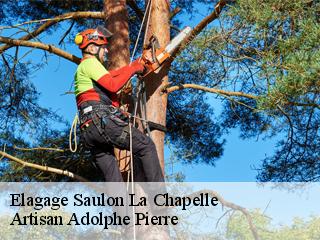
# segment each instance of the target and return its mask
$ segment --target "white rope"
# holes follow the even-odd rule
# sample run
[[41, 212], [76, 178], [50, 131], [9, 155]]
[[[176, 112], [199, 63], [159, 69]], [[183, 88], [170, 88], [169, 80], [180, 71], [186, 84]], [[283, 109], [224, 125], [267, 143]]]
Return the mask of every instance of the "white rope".
[[145, 45], [146, 37], [148, 30], [147, 32], [149, 25], [150, 18], [152, 3], [151, 4], [152, 0], [149, 0], [148, 3], [148, 4], [151, 3], [148, 12], [149, 10], [148, 15], [147, 22], [145, 31], [144, 42], [143, 40], [143, 45]]
[[[78, 115], [77, 112], [72, 123], [69, 134], [69, 147], [70, 151], [74, 153], [75, 152], [77, 151], [77, 137], [76, 133], [77, 129], [77, 125], [79, 121]], [[74, 136], [74, 147], [73, 149], [72, 142], [72, 132]]]
[[[147, 13], [148, 11], [147, 23], [145, 33], [145, 37], [146, 35], [149, 23], [151, 8], [152, 3], [151, 5], [152, 0], [149, 0], [147, 4], [146, 8], [141, 25], [139, 31], [138, 35], [130, 62], [133, 60], [137, 47], [140, 36]], [[133, 183], [133, 169], [132, 158], [132, 138], [131, 123], [129, 120], [130, 136], [130, 151], [131, 167], [130, 165], [131, 171], [131, 179]], [[130, 117], [134, 117], [133, 124], [135, 127], [136, 118], [138, 118], [137, 115], [138, 101], [135, 103], [133, 116], [130, 115], [129, 119], [130, 121]], [[137, 98], [139, 98], [140, 90], [140, 83], [138, 83], [138, 88], [139, 86], [137, 93]], [[145, 38], [144, 36], [144, 42], [145, 40], [146, 36]]]
[[[133, 159], [132, 148], [133, 150], [132, 143], [132, 129], [131, 118], [129, 115], [129, 125], [130, 143], [130, 159], [131, 177], [131, 190], [133, 194], [135, 193], [134, 186], [134, 180], [133, 163]], [[133, 218], [133, 222], [135, 223], [135, 208], [133, 205], [132, 212]], [[134, 224], [133, 231], [134, 240], [136, 239], [136, 231], [135, 224]]]
[[[153, 0], [149, 0], [147, 5], [146, 8], [142, 21], [139, 31], [136, 42], [135, 41], [135, 45], [131, 58], [130, 63], [132, 62], [135, 55], [135, 54], [139, 40], [140, 36], [143, 26], [145, 19], [145, 18], [147, 11], [151, 10], [149, 9], [150, 3]], [[149, 18], [150, 18], [150, 14], [149, 13], [148, 18]], [[148, 19], [148, 23], [149, 23], [149, 19]], [[146, 28], [148, 27], [147, 25]], [[146, 34], [146, 31], [145, 32]]]
[[[146, 95], [145, 88], [145, 82], [142, 83], [143, 91], [143, 95], [141, 101], [142, 104], [140, 106], [141, 109], [141, 113], [145, 119], [147, 118], [146, 107], [146, 103], [145, 99]], [[143, 42], [143, 46], [144, 46], [147, 39], [146, 37], [147, 37], [148, 30], [150, 18], [151, 13], [152, 1], [153, 0], [149, 0], [150, 4], [151, 2], [149, 9], [147, 21], [145, 32], [144, 40]], [[145, 125], [148, 132], [147, 134], [152, 140], [152, 138], [148, 124], [148, 123], [146, 120], [145, 122], [146, 125]]]
[[136, 98], [135, 102], [136, 100], [134, 107], [133, 117], [134, 117], [133, 121], [133, 125], [135, 126], [136, 120], [137, 110], [139, 102], [138, 100], [139, 100], [141, 88], [141, 84], [139, 80], [138, 84], [137, 89], [138, 87], [138, 90], [136, 94]]
[[[151, 12], [152, 2], [152, 0], [149, 0], [147, 4], [146, 10], [144, 14], [141, 26], [139, 30], [139, 32], [138, 37], [136, 41], [136, 44], [131, 60], [131, 63], [134, 56], [137, 44], [139, 40], [141, 31], [142, 29], [146, 14], [148, 12], [147, 22], [145, 32], [143, 44], [144, 45], [146, 40], [146, 36], [148, 31], [149, 24]], [[137, 92], [137, 101], [135, 105], [134, 113], [133, 114], [134, 120], [133, 125], [135, 125], [135, 123], [137, 112], [137, 108], [139, 103], [138, 101], [141, 90], [142, 84], [140, 84], [140, 80], [139, 79], [139, 84], [138, 86], [139, 88]], [[144, 116], [145, 118], [147, 117], [145, 116]], [[147, 122], [146, 119], [145, 121]]]
[[[133, 194], [135, 193], [134, 184], [134, 175], [133, 160], [133, 156], [132, 149], [133, 151], [132, 142], [132, 133], [131, 114], [129, 114], [129, 122], [130, 150], [130, 165], [131, 185], [131, 190]], [[141, 25], [139, 31], [135, 45], [130, 61], [130, 63], [132, 62], [136, 52], [140, 36], [143, 26], [145, 20], [146, 14], [149, 11], [146, 29], [145, 32], [145, 37], [147, 32], [149, 21], [151, 9], [151, 4], [150, 4], [152, 0], [149, 0], [147, 4], [146, 8]], [[133, 117], [134, 117], [133, 124], [134, 126], [135, 124], [136, 117], [137, 113], [137, 107], [138, 103], [136, 101]], [[136, 240], [136, 232], [135, 223], [133, 226], [133, 239]], [[133, 222], [135, 222], [135, 209], [134, 205], [132, 209], [133, 217]], [[137, 95], [139, 98], [139, 94], [140, 90], [139, 89]], [[144, 40], [145, 42], [145, 38], [144, 36]]]

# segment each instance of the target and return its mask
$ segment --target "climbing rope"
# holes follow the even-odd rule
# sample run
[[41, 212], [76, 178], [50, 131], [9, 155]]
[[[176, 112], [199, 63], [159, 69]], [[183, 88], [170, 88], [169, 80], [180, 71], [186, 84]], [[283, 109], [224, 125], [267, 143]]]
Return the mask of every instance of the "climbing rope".
[[[143, 47], [144, 46], [146, 42], [146, 38], [148, 30], [150, 18], [151, 12], [151, 8], [152, 4], [151, 3], [148, 9], [148, 15], [147, 22], [146, 26], [144, 39], [143, 43]], [[150, 0], [148, 3], [148, 4], [152, 2], [152, 0]], [[147, 9], [146, 10], [147, 12]]]
[[[137, 86], [138, 88], [136, 98], [137, 98], [135, 102], [134, 103], [134, 111], [133, 116], [129, 114], [129, 122], [130, 150], [130, 165], [131, 185], [131, 190], [133, 194], [135, 193], [134, 184], [133, 186], [134, 180], [134, 173], [133, 160], [133, 156], [132, 149], [133, 151], [132, 142], [132, 130], [131, 117], [133, 117], [133, 124], [135, 127], [135, 123], [137, 116], [137, 111], [138, 101], [140, 97], [141, 85], [140, 80], [138, 80]], [[143, 44], [145, 43], [145, 40], [148, 28], [150, 16], [152, 1], [153, 0], [149, 0], [147, 4], [146, 8], [140, 28], [133, 52], [131, 58], [130, 63], [133, 61], [140, 37], [140, 36], [147, 13], [148, 11], [147, 23], [145, 31], [144, 41]], [[134, 238], [132, 239], [136, 240], [136, 229], [134, 224], [133, 229], [133, 234]], [[134, 205], [132, 210], [133, 218], [135, 218], [135, 210]], [[133, 219], [133, 222], [135, 222], [135, 219]]]
[[149, 12], [148, 17], [145, 33], [145, 35], [146, 35], [149, 23], [151, 8], [151, 4], [152, 0], [149, 0], [147, 4], [145, 13], [144, 14], [140, 28], [138, 34], [135, 44], [135, 45], [131, 58], [130, 63], [132, 62], [135, 55], [135, 54], [138, 44], [140, 37], [141, 32], [142, 30], [146, 15], [147, 12]]
[[[143, 45], [145, 42], [146, 36], [148, 29], [150, 17], [151, 10], [152, 4], [152, 0], [149, 0], [146, 7], [142, 21], [135, 44], [135, 45], [131, 58], [130, 63], [132, 62], [135, 55], [142, 30], [147, 15], [147, 22], [145, 32], [144, 40]], [[133, 112], [132, 116], [130, 113], [130, 117], [133, 117], [133, 125], [135, 126], [136, 121], [137, 117], [137, 112], [139, 100], [139, 98], [141, 98], [140, 94], [142, 86], [143, 83], [138, 79], [136, 96], [136, 100], [134, 102]], [[132, 164], [132, 132], [130, 129], [130, 161]], [[130, 165], [131, 171], [130, 170], [131, 175], [131, 180], [133, 183], [133, 164]], [[131, 129], [131, 121], [129, 121], [129, 126]], [[143, 122], [147, 122], [146, 119], [145, 121], [141, 121]]]
[[140, 109], [142, 116], [143, 119], [145, 119], [145, 121], [142, 121], [143, 126], [146, 131], [147, 131], [146, 133], [152, 140], [152, 137], [148, 121], [146, 120], [147, 118], [146, 97], [145, 81], [142, 81], [142, 92], [141, 94], [142, 96], [140, 100]]
[[[69, 134], [69, 148], [71, 152], [75, 153], [77, 150], [77, 125], [79, 121], [79, 118], [77, 112], [72, 123]], [[74, 140], [74, 148], [72, 145], [72, 132], [74, 136], [73, 142]]]
[[[133, 160], [132, 147], [132, 132], [131, 117], [129, 117], [129, 126], [130, 142], [130, 161], [131, 177], [131, 183], [132, 181], [131, 187], [131, 191], [134, 195], [135, 192], [134, 185], [133, 186], [134, 180], [133, 163], [132, 158]], [[133, 205], [132, 210], [133, 222], [135, 222], [135, 208]], [[136, 229], [134, 224], [133, 231], [134, 231], [133, 234], [135, 240], [136, 238]]]
[[[136, 95], [136, 101], [134, 101], [134, 110], [133, 114], [134, 120], [133, 124], [135, 127], [135, 123], [137, 112], [137, 106], [140, 105], [140, 111], [144, 118], [146, 119], [147, 116], [146, 111], [146, 101], [145, 82], [142, 80], [138, 79], [137, 89], [138, 88]], [[140, 37], [141, 32], [143, 27], [146, 15], [148, 14], [145, 30], [144, 38], [143, 42], [143, 46], [145, 45], [149, 26], [151, 11], [152, 4], [152, 0], [149, 0], [147, 4], [145, 13], [144, 14], [143, 18], [136, 41], [133, 53], [130, 61], [131, 63], [133, 59], [135, 54]], [[150, 127], [149, 129], [148, 123], [146, 120], [142, 122], [143, 128], [148, 130], [147, 131], [147, 135], [151, 138]]]

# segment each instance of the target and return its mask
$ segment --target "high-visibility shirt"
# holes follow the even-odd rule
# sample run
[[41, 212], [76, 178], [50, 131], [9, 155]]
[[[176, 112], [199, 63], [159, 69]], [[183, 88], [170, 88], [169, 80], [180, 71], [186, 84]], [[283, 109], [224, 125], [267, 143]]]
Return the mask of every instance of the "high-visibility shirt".
[[137, 63], [133, 64], [130, 66], [126, 66], [119, 69], [108, 72], [98, 59], [94, 57], [90, 57], [82, 60], [78, 67], [74, 77], [75, 81], [75, 93], [78, 107], [82, 103], [88, 101], [98, 101], [104, 104], [109, 105], [119, 106], [119, 102], [116, 94], [125, 84], [136, 71], [139, 66]]

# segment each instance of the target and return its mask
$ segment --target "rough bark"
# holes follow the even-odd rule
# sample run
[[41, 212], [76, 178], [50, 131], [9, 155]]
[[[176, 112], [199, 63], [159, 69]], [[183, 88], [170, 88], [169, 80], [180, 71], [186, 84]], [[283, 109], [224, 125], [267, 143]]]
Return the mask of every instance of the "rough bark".
[[[147, 106], [147, 119], [156, 123], [164, 125], [166, 124], [167, 96], [166, 94], [161, 94], [162, 87], [168, 84], [168, 67], [164, 67], [157, 75], [151, 75], [146, 80]], [[151, 0], [151, 14], [148, 29], [147, 36], [146, 36], [148, 40], [152, 34], [157, 37], [160, 45], [160, 47], [165, 47], [170, 40], [170, 8], [168, 0]], [[154, 130], [151, 135], [154, 142], [156, 146], [160, 162], [163, 171], [164, 173], [164, 141], [165, 133], [160, 131]]]
[[110, 70], [119, 68], [129, 64], [130, 59], [129, 44], [129, 32], [128, 19], [128, 15], [126, 7], [126, 0], [105, 0], [105, 7], [104, 11], [106, 16], [106, 25], [108, 29], [113, 33], [113, 37], [110, 39], [110, 43], [108, 47], [108, 56], [109, 60], [108, 62], [109, 66], [108, 67]]
[[[106, 18], [106, 25], [107, 29], [113, 33], [113, 37], [110, 39], [110, 43], [108, 47], [108, 69], [110, 70], [119, 68], [128, 65], [130, 61], [129, 40], [129, 36], [128, 15], [126, 7], [126, 0], [104, 0], [104, 10]], [[120, 151], [119, 149], [115, 149], [115, 154], [119, 162], [119, 166], [122, 173], [125, 178], [128, 170], [129, 162], [129, 154], [125, 151]]]

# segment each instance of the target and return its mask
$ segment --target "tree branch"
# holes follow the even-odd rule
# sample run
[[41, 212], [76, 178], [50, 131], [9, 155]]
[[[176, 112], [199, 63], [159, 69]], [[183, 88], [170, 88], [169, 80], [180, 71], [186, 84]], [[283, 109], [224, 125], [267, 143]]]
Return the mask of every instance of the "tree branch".
[[75, 20], [73, 20], [72, 23], [68, 29], [64, 34], [60, 41], [59, 41], [58, 45], [61, 45], [62, 44], [64, 40], [71, 31], [75, 23]]
[[[162, 88], [162, 92], [165, 93], [170, 93], [174, 91], [181, 90], [188, 88], [190, 88], [199, 90], [207, 92], [214, 93], [226, 96], [232, 96], [243, 97], [251, 99], [258, 99], [258, 96], [253, 95], [244, 93], [242, 92], [234, 92], [222, 90], [221, 89], [211, 88], [195, 84], [180, 84], [182, 85], [172, 86], [167, 85]], [[285, 103], [288, 105], [295, 106], [308, 107], [312, 107], [320, 109], [320, 105], [315, 103], [308, 103], [290, 102]]]
[[55, 54], [66, 59], [78, 64], [80, 63], [80, 58], [77, 57], [63, 50], [52, 45], [49, 45], [38, 42], [34, 42], [23, 40], [9, 38], [0, 36], [0, 42], [2, 42], [12, 46], [24, 46], [33, 48], [42, 49]]
[[168, 93], [178, 90], [181, 90], [186, 88], [190, 88], [204, 91], [214, 93], [221, 94], [219, 95], [231, 96], [244, 97], [252, 99], [257, 99], [258, 97], [254, 95], [247, 94], [242, 92], [232, 92], [214, 88], [205, 87], [200, 85], [192, 84], [182, 84], [182, 85], [167, 87], [169, 86], [164, 86], [161, 92]]
[[315, 103], [308, 103], [292, 102], [287, 102], [288, 105], [298, 106], [305, 107], [312, 107], [320, 109], [320, 105]]
[[170, 14], [170, 19], [174, 18], [179, 12], [181, 12], [182, 9], [179, 7], [177, 7], [171, 11]]
[[57, 148], [40, 147], [30, 148], [25, 148], [14, 146], [13, 147], [13, 148], [18, 150], [25, 151], [32, 151], [37, 150], [42, 151], [40, 150], [45, 151], [50, 151], [65, 152], [65, 150]]
[[187, 197], [192, 197], [190, 198], [197, 196], [201, 193], [207, 193], [212, 197], [216, 197], [218, 200], [222, 205], [232, 209], [235, 210], [242, 212], [248, 221], [249, 227], [252, 233], [255, 240], [260, 240], [257, 230], [253, 223], [251, 216], [247, 209], [244, 208], [231, 202], [226, 201], [223, 197], [216, 192], [212, 190], [208, 190], [204, 189], [193, 193]]
[[140, 20], [144, 19], [143, 18], [143, 14], [144, 15], [143, 11], [139, 8], [134, 0], [127, 0], [127, 3], [134, 12], [136, 13]]
[[224, 0], [220, 0], [216, 5], [213, 12], [206, 17], [195, 27], [193, 29], [189, 35], [175, 50], [172, 54], [171, 57], [171, 61], [173, 61], [176, 55], [184, 49], [185, 49], [188, 44], [203, 30], [206, 26], [214, 20], [218, 18], [224, 6], [230, 1]]
[[[67, 13], [63, 14], [51, 19], [46, 19], [46, 22], [39, 27], [39, 28], [32, 32], [20, 38], [19, 40], [29, 40], [34, 38], [55, 24], [61, 21], [72, 19], [91, 18], [100, 19], [104, 19], [104, 13], [102, 12], [69, 12], [71, 13]], [[6, 45], [0, 47], [0, 54], [6, 50], [12, 47], [12, 45]], [[40, 22], [42, 21], [44, 20], [40, 20]]]
[[88, 182], [88, 180], [80, 176], [66, 170], [63, 170], [56, 168], [45, 166], [40, 165], [26, 162], [18, 158], [6, 153], [2, 151], [0, 151], [0, 155], [11, 160], [21, 164], [24, 166], [29, 167], [43, 171], [48, 172], [54, 173], [66, 176], [82, 182]]

